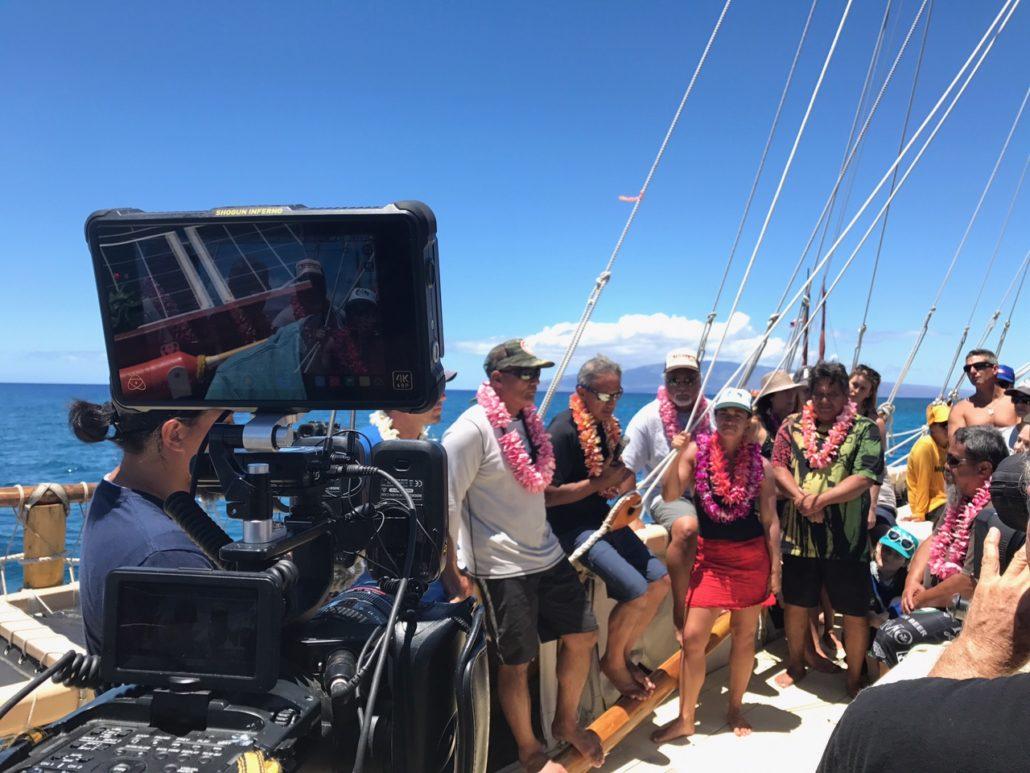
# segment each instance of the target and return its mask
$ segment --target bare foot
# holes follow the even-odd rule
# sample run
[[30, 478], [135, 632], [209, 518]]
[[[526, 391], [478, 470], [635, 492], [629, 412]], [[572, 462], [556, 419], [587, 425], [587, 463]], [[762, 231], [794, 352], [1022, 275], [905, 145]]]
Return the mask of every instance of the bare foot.
[[651, 734], [652, 741], [659, 745], [678, 738], [692, 736], [696, 731], [694, 724], [693, 717], [688, 720], [678, 716], [677, 718], [658, 729]]
[[626, 666], [631, 676], [638, 685], [650, 695], [655, 690], [655, 685], [643, 668], [638, 664], [627, 661]]
[[775, 684], [781, 688], [787, 688], [802, 681], [806, 674], [806, 670], [803, 666], [799, 669], [794, 669], [789, 667], [783, 672], [777, 675], [774, 679]]
[[638, 700], [644, 700], [649, 696], [649, 692], [637, 682], [631, 674], [625, 663], [612, 663], [604, 658], [601, 663], [601, 671], [622, 695]]
[[729, 709], [726, 718], [727, 722], [737, 737], [744, 737], [750, 735], [752, 731], [752, 726], [745, 719], [740, 709]]
[[576, 749], [592, 767], [598, 768], [604, 763], [605, 755], [599, 736], [593, 731], [584, 728], [576, 722], [569, 725], [560, 723], [556, 720], [552, 725], [552, 734], [555, 739], [568, 743]]
[[521, 767], [528, 773], [568, 773], [565, 767], [549, 758], [544, 748], [541, 746], [534, 749], [519, 753], [519, 759]]

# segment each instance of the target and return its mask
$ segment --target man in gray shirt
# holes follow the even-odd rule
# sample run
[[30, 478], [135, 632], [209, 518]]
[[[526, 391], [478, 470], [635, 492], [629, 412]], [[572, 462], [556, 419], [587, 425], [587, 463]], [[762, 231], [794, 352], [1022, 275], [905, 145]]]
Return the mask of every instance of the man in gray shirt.
[[498, 699], [518, 747], [519, 761], [526, 770], [557, 772], [564, 769], [549, 758], [533, 730], [527, 667], [536, 656], [540, 641], [560, 640], [557, 668], [558, 692], [552, 735], [572, 745], [597, 768], [605, 758], [598, 736], [579, 724], [578, 707], [597, 636], [597, 624], [583, 587], [547, 522], [543, 492], [554, 474], [554, 450], [533, 404], [542, 368], [555, 364], [532, 355], [521, 340], [512, 339], [491, 349], [484, 363], [487, 379], [478, 390], [476, 404], [467, 409], [445, 433], [442, 442], [448, 456], [449, 520], [451, 543], [458, 551], [449, 551], [445, 583], [466, 595], [471, 591], [469, 576], [477, 584], [486, 607], [487, 626], [498, 653]]

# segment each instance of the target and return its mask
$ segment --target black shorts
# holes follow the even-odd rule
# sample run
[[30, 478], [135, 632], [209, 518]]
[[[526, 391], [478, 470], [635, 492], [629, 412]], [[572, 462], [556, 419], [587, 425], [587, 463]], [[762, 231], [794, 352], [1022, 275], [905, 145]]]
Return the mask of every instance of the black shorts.
[[536, 657], [540, 643], [554, 640], [566, 635], [596, 631], [598, 626], [584, 588], [576, 572], [564, 557], [557, 565], [547, 570], [527, 575], [492, 579], [488, 578], [476, 578], [486, 609], [486, 621], [489, 633], [496, 646], [500, 662], [506, 665], [517, 665], [530, 662]]
[[784, 603], [807, 608], [819, 607], [821, 589], [825, 587], [833, 608], [844, 615], [865, 617], [869, 609], [871, 593], [871, 577], [868, 561], [804, 558], [785, 555], [783, 559], [782, 576], [782, 596]]

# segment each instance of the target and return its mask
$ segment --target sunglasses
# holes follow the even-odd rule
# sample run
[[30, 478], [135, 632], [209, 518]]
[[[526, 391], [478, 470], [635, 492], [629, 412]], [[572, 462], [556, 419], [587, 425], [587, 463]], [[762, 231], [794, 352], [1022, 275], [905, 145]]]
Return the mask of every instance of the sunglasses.
[[700, 374], [694, 373], [686, 375], [673, 377], [674, 376], [665, 376], [666, 383], [675, 386], [689, 386], [698, 382]]
[[537, 380], [539, 380], [541, 373], [541, 368], [525, 367], [520, 368], [511, 368], [503, 370], [502, 372], [509, 374], [527, 382]]
[[962, 368], [967, 375], [975, 371], [979, 372], [988, 368], [994, 367], [995, 364], [985, 361], [978, 362], [967, 364]]
[[616, 401], [624, 394], [624, 390], [621, 389], [616, 392], [609, 393], [607, 392], [601, 392], [584, 384], [579, 384], [579, 386], [596, 397], [600, 402], [605, 403], [612, 401]]
[[916, 546], [916, 544], [912, 538], [895, 528], [890, 528], [887, 534], [888, 539], [900, 545], [904, 550], [909, 551], [913, 550]]
[[947, 454], [946, 459], [946, 466], [950, 468], [957, 467], [968, 460], [964, 458], [957, 457], [951, 454]]

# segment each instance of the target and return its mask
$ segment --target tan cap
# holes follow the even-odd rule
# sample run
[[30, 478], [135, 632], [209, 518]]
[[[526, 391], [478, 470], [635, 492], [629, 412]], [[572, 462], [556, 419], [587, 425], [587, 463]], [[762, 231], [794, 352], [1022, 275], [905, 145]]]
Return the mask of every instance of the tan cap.
[[761, 386], [756, 397], [756, 401], [768, 395], [779, 392], [802, 388], [804, 385], [798, 384], [788, 372], [781, 370], [774, 370], [764, 375], [761, 380]]
[[699, 367], [696, 355], [693, 350], [686, 348], [671, 350], [666, 356], [665, 365], [665, 372], [683, 368], [699, 371]]

